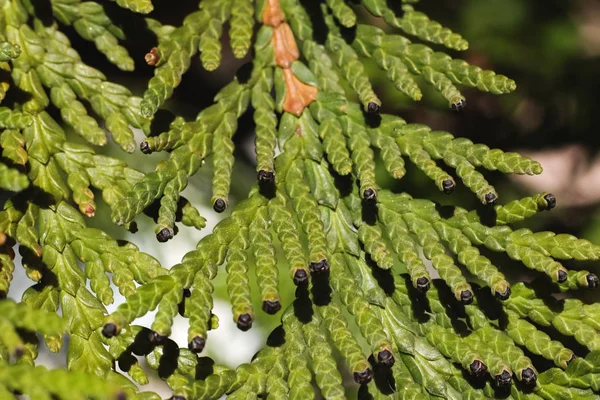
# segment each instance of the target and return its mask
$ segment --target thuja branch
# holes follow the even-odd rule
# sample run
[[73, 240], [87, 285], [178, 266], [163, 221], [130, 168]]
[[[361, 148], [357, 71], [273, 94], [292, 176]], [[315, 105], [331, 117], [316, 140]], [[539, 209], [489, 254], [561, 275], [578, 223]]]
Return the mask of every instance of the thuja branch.
[[[555, 196], [545, 192], [505, 204], [483, 170], [535, 176], [543, 171], [539, 162], [382, 113], [385, 108], [370, 80], [365, 63], [370, 58], [399, 92], [418, 102], [423, 97], [422, 82], [444, 97], [455, 112], [467, 106], [459, 87], [472, 87], [498, 95], [516, 90], [515, 81], [439, 51], [440, 44], [458, 52], [469, 47], [465, 39], [404, 3], [397, 7], [384, 0], [301, 2], [297, 0], [204, 0], [177, 26], [164, 25], [157, 19], [143, 19], [157, 41], [144, 58], [155, 72], [141, 98], [84, 63], [60, 28], [69, 24], [122, 71], [135, 66], [123, 42], [126, 30], [111, 9], [93, 1], [51, 1], [48, 10], [23, 0], [0, 0], [0, 70], [0, 147], [0, 187], [9, 192], [0, 215], [0, 295], [7, 296], [19, 262], [33, 283], [19, 303], [0, 300], [0, 397], [9, 399], [19, 392], [37, 398], [159, 399], [157, 394], [139, 390], [150, 381], [143, 360], [170, 386], [174, 400], [234, 398], [346, 398], [348, 373], [359, 388], [359, 398], [440, 398], [596, 399], [600, 388], [598, 306], [577, 299], [578, 291], [599, 286], [598, 276], [562, 260], [593, 261], [600, 259], [600, 247], [575, 236], [510, 227], [556, 206]], [[180, 195], [206, 162], [214, 164], [210, 204], [219, 214], [230, 207], [235, 141], [241, 117], [250, 113], [254, 122], [257, 184], [177, 265], [167, 268], [132, 244], [87, 226], [86, 218], [97, 217], [97, 192], [109, 206], [113, 222], [134, 231], [143, 213], [154, 216], [156, 240], [166, 243], [178, 232], [177, 222], [201, 230], [207, 223], [196, 207], [200, 201]], [[192, 121], [176, 115], [165, 132], [153, 132], [151, 121], [174, 94], [197, 54], [204, 69], [212, 71], [221, 66], [226, 28], [234, 58], [249, 57], [249, 77], [238, 73]], [[281, 323], [253, 359], [231, 370], [200, 354], [211, 344], [207, 333], [221, 323], [213, 311], [217, 276], [223, 273], [234, 322], [241, 332], [253, 329], [257, 313], [281, 314]], [[409, 162], [424, 173], [432, 188], [449, 195], [463, 183], [487, 211], [443, 208], [429, 199], [391, 191], [378, 181], [377, 164], [396, 180], [404, 179]], [[123, 151], [135, 151], [134, 127], [148, 135], [139, 145], [142, 153], [169, 152], [150, 174], [137, 171], [118, 159], [95, 152], [107, 142], [106, 130]], [[39, 345], [38, 332], [53, 353], [66, 343], [66, 370], [34, 367]], [[490, 252], [504, 253], [535, 279], [527, 283], [510, 280]], [[187, 348], [178, 346], [170, 337], [177, 314], [188, 320]], [[153, 11], [150, 1], [117, 0], [124, 13]], [[292, 304], [285, 303], [280, 279], [291, 279], [297, 290]], [[114, 302], [114, 286], [126, 299], [109, 315], [105, 307]], [[135, 325], [135, 319], [156, 311], [150, 327]], [[555, 300], [554, 293], [569, 291], [567, 300]], [[367, 13], [389, 27], [373, 26]]]

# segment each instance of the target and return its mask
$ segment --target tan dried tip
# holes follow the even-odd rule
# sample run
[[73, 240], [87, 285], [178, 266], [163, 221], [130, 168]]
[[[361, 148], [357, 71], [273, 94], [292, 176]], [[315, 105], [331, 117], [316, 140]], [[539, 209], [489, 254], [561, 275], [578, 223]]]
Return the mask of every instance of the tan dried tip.
[[286, 85], [286, 96], [284, 100], [283, 107], [284, 111], [300, 116], [305, 108], [317, 99], [318, 91], [316, 87], [305, 84], [296, 77], [290, 69], [283, 69], [285, 83]]
[[144, 56], [146, 63], [151, 66], [156, 66], [160, 59], [160, 58], [158, 54], [158, 50], [155, 46], [150, 50], [151, 51]]
[[299, 58], [299, 53], [293, 33], [290, 27], [286, 22], [274, 29], [274, 33], [272, 39], [272, 44], [274, 51], [277, 65], [284, 69], [291, 68], [291, 64]]
[[4, 245], [6, 241], [6, 234], [2, 232], [0, 232], [0, 246]]
[[265, 8], [264, 9], [262, 19], [263, 17], [263, 24], [274, 27], [278, 27], [284, 20], [283, 14], [279, 4], [279, 0], [266, 0]]

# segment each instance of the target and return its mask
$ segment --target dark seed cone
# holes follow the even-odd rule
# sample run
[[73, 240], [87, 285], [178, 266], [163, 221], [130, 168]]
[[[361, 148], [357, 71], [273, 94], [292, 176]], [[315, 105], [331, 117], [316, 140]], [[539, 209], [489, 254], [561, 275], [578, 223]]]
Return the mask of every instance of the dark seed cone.
[[442, 182], [442, 188], [445, 194], [451, 194], [454, 190], [456, 186], [455, 183], [456, 182], [451, 181], [453, 180], [447, 179], [443, 181]]
[[534, 371], [530, 368], [527, 368], [523, 370], [522, 375], [522, 380], [525, 384], [533, 386], [535, 384], [537, 380], [537, 376]]
[[179, 395], [175, 395], [171, 397], [170, 400], [186, 400], [185, 396]]
[[418, 278], [416, 283], [417, 283], [416, 289], [420, 292], [423, 293], [430, 289], [430, 280], [425, 277], [421, 277], [419, 278]]
[[140, 144], [140, 149], [143, 154], [150, 154], [152, 153], [152, 149], [150, 147], [148, 142], [146, 141], [142, 141]]
[[226, 201], [224, 199], [220, 199], [220, 198], [216, 200], [213, 205], [213, 208], [216, 212], [221, 213], [225, 211], [227, 207]]
[[262, 304], [262, 308], [264, 312], [271, 315], [275, 314], [281, 310], [281, 304], [280, 302], [276, 300], [274, 301], [264, 300]]
[[377, 198], [377, 196], [375, 190], [371, 188], [364, 190], [363, 196], [364, 200], [368, 202], [376, 202]]
[[247, 314], [242, 314], [238, 317], [237, 322], [237, 328], [243, 331], [248, 331], [252, 326], [253, 320], [251, 315]]
[[380, 111], [380, 105], [376, 104], [378, 103], [371, 102], [369, 104], [368, 102], [367, 109], [368, 113], [374, 114], [378, 114]]
[[500, 387], [506, 387], [511, 385], [512, 381], [512, 376], [508, 371], [504, 370], [503, 370], [501, 374], [495, 376], [495, 381], [497, 386]]
[[506, 300], [510, 297], [511, 291], [510, 287], [507, 287], [506, 291], [502, 293], [498, 292], [495, 293], [495, 295], [498, 299], [503, 301]]
[[495, 205], [498, 199], [497, 197], [494, 193], [490, 192], [486, 194], [484, 198], [487, 205]]
[[323, 273], [329, 270], [330, 267], [328, 261], [325, 259], [315, 263], [310, 263], [309, 267], [312, 272], [319, 273]]
[[267, 171], [263, 170], [260, 170], [257, 175], [257, 177], [258, 181], [266, 183], [270, 183], [274, 182], [275, 178], [274, 172]]
[[487, 372], [487, 367], [482, 361], [478, 360], [474, 360], [470, 365], [469, 367], [472, 375], [476, 377], [480, 377], [484, 376]]
[[588, 284], [588, 288], [593, 289], [597, 287], [600, 283], [600, 281], [597, 275], [593, 273], [589, 273], [586, 278]]
[[202, 352], [205, 346], [206, 342], [204, 338], [197, 336], [192, 339], [188, 345], [188, 349], [193, 353], [198, 354]]
[[307, 272], [303, 269], [298, 269], [294, 274], [293, 280], [295, 285], [297, 286], [308, 283], [308, 276]]
[[545, 201], [546, 199], [547, 205], [546, 210], [550, 210], [556, 207], [556, 198], [553, 194], [549, 193], [544, 196]]
[[461, 293], [460, 298], [461, 296], [461, 303], [465, 304], [466, 305], [471, 304], [473, 301], [473, 295], [472, 291], [468, 290], [463, 290]]
[[462, 99], [457, 102], [452, 104], [451, 107], [453, 110], [459, 112], [464, 110], [466, 106], [466, 101], [463, 99]]
[[108, 324], [105, 324], [102, 330], [102, 332], [103, 336], [107, 338], [111, 338], [117, 335], [117, 328], [115, 324], [111, 323], [106, 323]]
[[166, 242], [174, 237], [174, 231], [168, 228], [163, 228], [156, 236], [157, 240], [162, 243]]
[[568, 276], [566, 271], [562, 270], [558, 270], [558, 274], [557, 272], [558, 277], [557, 281], [560, 283], [564, 282], [567, 280]]
[[365, 384], [369, 383], [372, 379], [372, 372], [370, 368], [368, 368], [361, 372], [354, 372], [353, 375], [354, 381], [359, 384]]
[[115, 396], [115, 400], [127, 400], [127, 394], [123, 392], [119, 391]]
[[380, 351], [377, 355], [377, 358], [378, 362], [384, 366], [388, 367], [392, 367], [395, 363], [395, 359], [391, 351], [387, 350], [382, 350], [384, 351]]

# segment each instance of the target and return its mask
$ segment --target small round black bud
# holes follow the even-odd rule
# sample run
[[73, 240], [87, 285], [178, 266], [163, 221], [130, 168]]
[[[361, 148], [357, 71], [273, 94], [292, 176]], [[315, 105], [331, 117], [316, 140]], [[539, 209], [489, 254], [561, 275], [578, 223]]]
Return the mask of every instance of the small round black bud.
[[364, 191], [363, 196], [364, 200], [368, 202], [374, 202], [377, 200], [377, 196], [375, 190], [371, 189], [373, 188], [369, 188]]
[[560, 283], [562, 283], [566, 281], [568, 277], [568, 276], [567, 272], [561, 269], [559, 269], [557, 275], [557, 281]]
[[423, 293], [430, 289], [430, 280], [425, 277], [421, 277], [417, 279], [416, 284], [416, 290]]
[[174, 234], [173, 230], [168, 228], [163, 228], [156, 236], [157, 240], [162, 243], [166, 242], [169, 240], [173, 238]]
[[497, 195], [492, 192], [488, 192], [484, 197], [485, 203], [488, 205], [492, 205], [496, 204], [497, 200], [498, 200]]
[[163, 343], [166, 338], [166, 336], [161, 335], [154, 331], [152, 331], [149, 335], [149, 339], [151, 343], [155, 344], [159, 344]]
[[597, 287], [600, 283], [600, 281], [597, 275], [593, 273], [589, 273], [586, 277], [586, 280], [588, 284], [588, 288], [593, 289]]
[[186, 288], [184, 288], [183, 291], [183, 297], [185, 298], [189, 298], [191, 296], [191, 292], [190, 289]]
[[214, 202], [213, 207], [214, 210], [219, 213], [222, 213], [227, 207], [226, 201], [223, 199], [219, 198]]
[[460, 100], [456, 102], [451, 104], [451, 108], [455, 111], [459, 112], [464, 110], [466, 106], [466, 101], [467, 100], [461, 99]]
[[480, 377], [484, 376], [487, 372], [487, 367], [482, 361], [478, 360], [474, 360], [470, 365], [469, 367], [472, 375], [476, 377]]
[[510, 297], [511, 291], [510, 287], [507, 287], [506, 291], [502, 293], [498, 292], [495, 293], [495, 295], [498, 299], [503, 301], [506, 300]]
[[318, 262], [311, 262], [309, 266], [309, 267], [312, 272], [319, 273], [323, 273], [329, 270], [330, 267], [328, 261], [324, 259]]
[[374, 102], [369, 102], [367, 106], [367, 112], [373, 114], [378, 114], [380, 110], [380, 105]]
[[535, 384], [537, 380], [537, 376], [534, 371], [530, 368], [527, 368], [523, 370], [522, 375], [522, 380], [525, 384], [529, 385], [533, 385]]
[[359, 384], [365, 384], [369, 383], [372, 379], [372, 372], [370, 368], [368, 368], [361, 372], [354, 372], [353, 375], [354, 381]]
[[576, 359], [578, 357], [574, 354], [573, 353], [569, 360], [566, 361], [566, 364], [569, 365], [572, 361]]
[[196, 336], [190, 341], [188, 345], [188, 349], [193, 353], [198, 354], [202, 352], [204, 348], [206, 343], [205, 339], [199, 336]]
[[185, 396], [179, 395], [175, 395], [171, 397], [170, 400], [186, 400]]
[[257, 177], [258, 181], [267, 183], [271, 183], [274, 182], [274, 173], [269, 171], [261, 170], [260, 170], [257, 175]]
[[550, 210], [556, 207], [556, 198], [553, 194], [549, 193], [545, 195], [544, 198], [546, 200], [547, 204], [546, 210]]
[[102, 332], [103, 336], [107, 338], [111, 338], [115, 336], [117, 333], [117, 328], [115, 324], [111, 323], [106, 323], [108, 324], [105, 324], [102, 330]]
[[307, 283], [308, 279], [308, 275], [305, 269], [299, 269], [294, 273], [293, 280], [295, 285], [298, 286]]
[[500, 374], [496, 375], [495, 378], [496, 386], [501, 387], [506, 387], [511, 385], [512, 381], [512, 376], [508, 371], [504, 370]]
[[442, 188], [445, 194], [451, 194], [454, 190], [456, 186], [454, 182], [450, 179], [446, 179], [442, 181]]
[[265, 312], [272, 315], [277, 313], [281, 308], [281, 304], [280, 302], [276, 300], [274, 301], [264, 300], [262, 304], [262, 308], [264, 312]]
[[461, 301], [461, 303], [467, 305], [472, 303], [473, 301], [473, 294], [471, 290], [463, 290], [460, 295]]
[[395, 359], [391, 351], [387, 350], [380, 351], [377, 355], [377, 361], [384, 366], [388, 367], [392, 367], [395, 363]]
[[238, 317], [237, 322], [237, 328], [243, 331], [248, 331], [252, 326], [253, 320], [251, 315], [247, 314], [242, 314]]
[[140, 149], [142, 153], [146, 154], [150, 154], [152, 153], [152, 149], [150, 147], [148, 142], [146, 141], [142, 141], [140, 144]]

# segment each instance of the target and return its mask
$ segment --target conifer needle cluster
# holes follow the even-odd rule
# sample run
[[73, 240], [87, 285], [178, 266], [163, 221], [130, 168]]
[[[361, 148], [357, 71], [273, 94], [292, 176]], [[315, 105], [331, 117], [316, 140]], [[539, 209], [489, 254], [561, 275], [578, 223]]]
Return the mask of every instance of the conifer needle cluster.
[[[356, 386], [360, 399], [596, 399], [600, 397], [600, 304], [585, 304], [575, 294], [600, 285], [594, 272], [566, 268], [562, 260], [599, 260], [600, 246], [569, 235], [512, 228], [513, 224], [556, 206], [554, 195], [543, 193], [504, 204], [483, 171], [536, 175], [543, 170], [538, 162], [380, 112], [383, 106], [368, 77], [366, 63], [374, 64], [397, 90], [415, 101], [421, 100], [424, 86], [430, 86], [447, 100], [450, 110], [461, 111], [466, 105], [462, 87], [503, 95], [516, 89], [515, 81], [448, 55], [440, 49], [466, 50], [467, 40], [414, 9], [414, 0], [323, 0], [205, 0], [177, 26], [164, 25], [154, 17], [151, 0], [115, 0], [126, 12], [146, 14], [147, 33], [157, 40], [144, 59], [155, 70], [141, 98], [83, 61], [61, 29], [69, 25], [120, 70], [131, 71], [135, 64], [124, 44], [125, 33], [100, 1], [50, 0], [47, 8], [28, 0], [0, 0], [0, 187], [7, 196], [0, 214], [0, 294], [7, 296], [17, 261], [33, 282], [19, 302], [0, 300], [0, 398], [10, 400], [23, 393], [34, 399], [161, 399], [143, 387], [150, 381], [142, 365], [144, 360], [172, 388], [173, 400], [232, 399], [343, 399]], [[159, 242], [169, 241], [177, 232], [176, 222], [202, 230], [207, 222], [191, 200], [180, 195], [205, 162], [213, 163], [211, 205], [218, 214], [229, 208], [236, 133], [241, 117], [250, 113], [254, 119], [257, 184], [243, 201], [174, 266], [161, 266], [155, 258], [85, 222], [96, 215], [98, 193], [110, 208], [112, 221], [131, 230], [149, 208], [157, 209], [155, 234]], [[224, 40], [229, 40], [235, 58], [249, 58], [248, 74], [238, 74], [193, 121], [177, 116], [164, 133], [151, 130], [154, 115], [170, 99], [196, 56], [207, 71], [216, 70], [222, 62]], [[209, 330], [232, 321], [243, 332], [252, 328], [256, 313], [278, 314], [281, 322], [254, 358], [232, 370], [203, 355]], [[377, 164], [399, 181], [406, 173], [406, 162], [421, 170], [441, 192], [450, 195], [458, 184], [469, 188], [487, 211], [442, 207], [432, 201], [379, 187], [376, 177]], [[96, 153], [110, 138], [126, 152], [169, 152], [150, 174], [131, 168], [123, 160]], [[215, 276], [224, 272], [234, 320], [220, 322], [213, 311]], [[534, 282], [509, 281], [490, 257], [491, 252], [503, 253], [537, 277]], [[34, 365], [41, 339], [52, 353], [66, 346], [66, 370]], [[176, 315], [188, 318], [188, 346], [182, 348], [169, 338]], [[297, 286], [293, 304], [283, 302], [279, 282], [289, 279]], [[127, 299], [110, 315], [105, 307], [114, 302], [114, 287]], [[154, 321], [148, 328], [133, 324], [136, 319], [156, 310]], [[147, 137], [137, 145], [133, 129], [143, 130]], [[567, 300], [556, 300], [553, 294], [570, 291]], [[250, 281], [256, 279], [258, 292], [251, 291]]]

